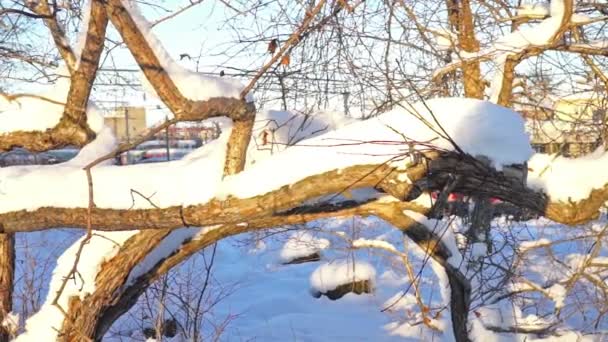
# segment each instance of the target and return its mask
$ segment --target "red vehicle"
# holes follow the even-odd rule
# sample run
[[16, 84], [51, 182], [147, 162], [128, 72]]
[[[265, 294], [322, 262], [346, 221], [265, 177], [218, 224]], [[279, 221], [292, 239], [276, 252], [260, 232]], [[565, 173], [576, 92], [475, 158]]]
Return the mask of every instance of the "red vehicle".
[[[448, 202], [463, 202], [467, 200], [468, 199], [465, 195], [458, 193], [450, 193], [448, 196]], [[502, 203], [501, 199], [495, 198], [490, 198], [490, 203], [493, 204]], [[431, 195], [433, 199], [437, 199], [439, 192], [432, 192]]]

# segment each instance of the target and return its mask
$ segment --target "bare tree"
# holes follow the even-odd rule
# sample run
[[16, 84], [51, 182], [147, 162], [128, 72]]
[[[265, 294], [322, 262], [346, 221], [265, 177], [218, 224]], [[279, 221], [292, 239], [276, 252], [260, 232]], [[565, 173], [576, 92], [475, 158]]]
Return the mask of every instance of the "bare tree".
[[[116, 0], [91, 0], [82, 51], [78, 52], [70, 45], [57, 3], [44, 0], [4, 8], [2, 15], [7, 20], [43, 21], [55, 44], [56, 52], [67, 67], [70, 84], [59, 122], [45, 130], [16, 130], [0, 134], [0, 151], [7, 151], [17, 146], [38, 152], [69, 145], [99, 150], [95, 157], [73, 167], [65, 178], [83, 182], [75, 187], [86, 190], [86, 200], [80, 199], [76, 205], [50, 201], [31, 208], [25, 205], [0, 213], [0, 277], [2, 320], [12, 309], [13, 234], [65, 227], [85, 229], [87, 234], [72, 246], [71, 268], [58, 281], [50, 303], [61, 317], [58, 338], [71, 341], [100, 340], [116, 320], [130, 309], [146, 289], [191, 255], [229, 236], [328, 218], [374, 215], [388, 222], [430, 255], [445, 270], [451, 291], [450, 311], [454, 335], [458, 341], [469, 341], [469, 316], [474, 294], [471, 283], [476, 280], [448, 261], [455, 253], [429, 223], [415, 217], [440, 219], [450, 193], [462, 193], [477, 199], [474, 220], [468, 228], [471, 244], [483, 241], [491, 227], [487, 199], [495, 197], [559, 223], [576, 225], [596, 220], [608, 197], [608, 184], [593, 189], [584, 199], [563, 201], [526, 185], [526, 163], [497, 171], [486, 159], [470, 155], [455, 145], [453, 151], [430, 147], [416, 152], [406, 138], [401, 143], [404, 152], [382, 162], [358, 162], [339, 169], [334, 168], [269, 186], [259, 193], [220, 196], [206, 189], [192, 190], [214, 195], [189, 204], [156, 205], [153, 195], [139, 193], [146, 204], [124, 208], [101, 200], [96, 175], [102, 164], [176, 122], [229, 118], [233, 125], [218, 141], [225, 145], [220, 185], [229, 186], [247, 180], [246, 155], [256, 116], [255, 104], [247, 99], [250, 91], [278, 93], [285, 108], [292, 100], [295, 108], [306, 100], [330, 103], [330, 94], [352, 94], [362, 108], [383, 112], [408, 100], [425, 100], [437, 94], [487, 98], [504, 107], [514, 107], [518, 71], [529, 74], [529, 67], [564, 54], [581, 57], [576, 66], [593, 73], [605, 83], [605, 72], [595, 59], [606, 55], [606, 6], [592, 1], [575, 6], [574, 0], [552, 1], [544, 14], [515, 13], [517, 4], [503, 1], [309, 1], [292, 8], [289, 1], [277, 1], [267, 10], [278, 14], [273, 24], [280, 34], [266, 37], [266, 22], [255, 37], [242, 38], [234, 47], [257, 44], [261, 56], [271, 56], [253, 70], [240, 70], [250, 81], [237, 95], [220, 95], [202, 99], [187, 95], [135, 8], [135, 2]], [[174, 116], [127, 144], [100, 147], [104, 131], [93, 126], [88, 106], [111, 22], [155, 92]], [[393, 198], [389, 202], [381, 199], [322, 201], [317, 199], [361, 188], [373, 188]], [[258, 8], [266, 6], [258, 1], [237, 3], [219, 2], [238, 15], [229, 22], [239, 34], [238, 19], [249, 14], [255, 22]], [[584, 277], [594, 283], [601, 275], [589, 275], [599, 267], [592, 257], [570, 279], [561, 281], [569, 291]], [[12, 50], [4, 56], [7, 62], [49, 66], [37, 53]], [[93, 291], [70, 296], [67, 282], [84, 283], [83, 269], [95, 269]], [[123, 182], [130, 176], [114, 166], [102, 166], [114, 171], [118, 181], [106, 190], [124, 191]], [[521, 39], [524, 25], [543, 31], [542, 38]], [[86, 256], [104, 240], [109, 254], [87, 260]], [[437, 200], [427, 207], [414, 200], [432, 192], [440, 192]], [[161, 247], [164, 254], [142, 270], [142, 264]], [[265, 177], [280, 179], [282, 164], [277, 160], [277, 167]], [[10, 28], [12, 38], [25, 33], [18, 23]], [[37, 95], [6, 94], [5, 98], [12, 101]], [[12, 177], [10, 168], [0, 176], [0, 184]], [[587, 238], [602, 241], [603, 231]], [[529, 290], [541, 293], [546, 289], [531, 286]], [[275, 81], [281, 86], [278, 92], [271, 86]], [[267, 45], [277, 39], [274, 49]], [[484, 72], [494, 76], [486, 81]], [[179, 166], [169, 171], [179, 174]], [[10, 196], [28, 196], [12, 192]]]

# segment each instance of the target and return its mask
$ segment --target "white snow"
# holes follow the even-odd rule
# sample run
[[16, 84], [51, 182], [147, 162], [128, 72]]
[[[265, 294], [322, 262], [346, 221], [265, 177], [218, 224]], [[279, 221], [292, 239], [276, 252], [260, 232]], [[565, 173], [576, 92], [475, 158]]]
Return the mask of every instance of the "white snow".
[[[216, 140], [207, 144], [191, 153], [181, 160], [164, 163], [123, 166], [100, 165], [92, 169], [95, 202], [98, 207], [131, 208], [152, 207], [151, 202], [161, 207], [168, 206], [187, 201], [189, 196], [197, 197], [199, 192], [209, 196], [221, 182], [226, 144], [230, 131], [230, 125], [227, 120], [222, 128], [223, 134]], [[10, 201], [2, 200], [0, 206], [8, 212], [20, 208], [34, 209], [43, 206], [88, 207], [88, 191], [85, 171], [81, 170], [83, 165], [111, 149], [113, 138], [104, 132], [100, 137], [81, 150], [75, 158], [65, 163], [54, 165], [7, 167], [0, 169], [0, 197], [12, 199]], [[23, 193], [36, 193], [36, 196], [18, 196], [16, 191]], [[132, 192], [131, 188], [145, 196], [150, 197], [149, 201], [141, 196]]]
[[196, 237], [204, 234], [214, 229], [215, 225], [211, 227], [199, 228], [182, 228], [174, 230], [166, 237], [150, 252], [146, 256], [143, 260], [132, 269], [125, 284], [127, 285], [131, 285], [142, 275], [154, 267], [158, 263], [172, 254], [187, 240], [196, 239]]
[[565, 5], [563, 0], [552, 0], [550, 6], [549, 11], [550, 17], [542, 21], [538, 24], [527, 27], [522, 27], [515, 31], [500, 38], [493, 44], [493, 48], [499, 51], [503, 51], [511, 53], [515, 53], [519, 52], [524, 48], [534, 45], [543, 45], [548, 43], [550, 38], [552, 38], [560, 27], [561, 21], [564, 15]]
[[532, 249], [546, 246], [550, 246], [551, 242], [551, 241], [545, 238], [541, 238], [541, 239], [529, 241], [525, 241], [521, 242], [518, 248], [520, 252], [524, 253]]
[[421, 206], [424, 208], [428, 208], [428, 209], [432, 208], [433, 204], [436, 202], [428, 192], [424, 192], [426, 193], [423, 193], [411, 202]]
[[331, 112], [318, 112], [310, 114], [306, 114], [295, 112], [267, 109], [256, 112], [256, 120], [252, 132], [252, 138], [248, 148], [247, 159], [247, 164], [251, 165], [281, 151], [298, 142], [307, 139], [335, 130], [357, 121], [342, 114]]
[[557, 309], [561, 308], [564, 306], [564, 302], [567, 294], [567, 291], [565, 287], [560, 284], [555, 284], [546, 290], [547, 295], [554, 301], [556, 310]]
[[[455, 61], [435, 71], [436, 76], [448, 70], [468, 59], [475, 60], [482, 58], [488, 59], [494, 61], [497, 66], [492, 79], [489, 91], [489, 98], [492, 102], [497, 103], [503, 81], [505, 64], [509, 56], [513, 56], [519, 54], [527, 48], [535, 46], [542, 46], [548, 44], [558, 31], [565, 13], [565, 5], [563, 0], [552, 0], [549, 6], [543, 4], [525, 5], [517, 11], [519, 15], [538, 15], [547, 12], [549, 17], [536, 24], [528, 26], [521, 26], [516, 30], [505, 35], [497, 39], [489, 46], [478, 52], [471, 53], [462, 51], [455, 57], [462, 56], [462, 58], [456, 58]], [[573, 15], [571, 20], [576, 21], [584, 20], [583, 16]]]
[[302, 231], [300, 232], [296, 232], [291, 235], [284, 245], [280, 253], [280, 258], [282, 262], [289, 262], [299, 258], [309, 256], [322, 250], [330, 246], [329, 240], [312, 236], [309, 232]]
[[476, 242], [478, 243], [473, 243], [471, 247], [471, 258], [473, 259], [482, 258], [486, 256], [487, 256], [487, 244], [484, 242]]
[[82, 21], [80, 27], [80, 31], [77, 37], [75, 45], [73, 51], [76, 59], [76, 63], [75, 69], [78, 68], [81, 61], [82, 52], [85, 46], [91, 12], [92, 0], [85, 0], [81, 8], [81, 13], [83, 13]]
[[409, 210], [404, 210], [404, 214], [427, 227], [429, 231], [433, 232], [441, 241], [451, 254], [447, 261], [449, 264], [458, 269], [463, 266], [463, 257], [459, 250], [455, 234], [452, 226], [455, 222], [450, 223], [428, 218], [424, 214]]
[[592, 190], [603, 188], [608, 182], [608, 173], [600, 171], [608, 169], [608, 152], [604, 152], [604, 147], [600, 146], [596, 151], [578, 158], [569, 158], [560, 156], [543, 154], [536, 154], [529, 160], [528, 165], [529, 170], [527, 184], [531, 188], [540, 190], [547, 194], [554, 201], [560, 201], [567, 202], [568, 200], [579, 201], [588, 197]]
[[[443, 309], [450, 293], [443, 270], [432, 260], [424, 264], [426, 255], [414, 245], [406, 250], [417, 273], [419, 265], [426, 265], [426, 269], [420, 274], [420, 294], [424, 305], [430, 308], [430, 323], [443, 331], [434, 330], [421, 323], [421, 313], [412, 291], [404, 294], [409, 282], [399, 258], [386, 258], [386, 253], [371, 253], [367, 250], [352, 250], [347, 240], [340, 237], [333, 240], [332, 234], [327, 234], [334, 248], [324, 250], [325, 257], [333, 257], [337, 260], [350, 260], [353, 256], [358, 261], [372, 263], [378, 275], [373, 295], [361, 296], [348, 294], [335, 302], [323, 297], [317, 299], [310, 295], [309, 277], [318, 265], [312, 263], [286, 266], [276, 264], [277, 252], [284, 244], [284, 239], [264, 238], [265, 249], [251, 253], [251, 245], [244, 245], [238, 236], [218, 242], [209, 293], [223, 293], [227, 296], [209, 308], [207, 329], [213, 330], [216, 322], [222, 322], [227, 318], [232, 319], [224, 328], [220, 340], [286, 341], [291, 340], [314, 341], [321, 340], [344, 341], [364, 340], [386, 342], [431, 340], [441, 342], [453, 341], [449, 310]], [[472, 325], [471, 338], [475, 341], [596, 341], [598, 336], [583, 336], [578, 330], [582, 324], [573, 323], [579, 315], [570, 315], [571, 311], [564, 312], [564, 322], [558, 326], [559, 336], [549, 335], [541, 337], [532, 335], [495, 333], [484, 328], [484, 324], [508, 328], [515, 326], [542, 327], [554, 321], [550, 316], [554, 308], [548, 300], [543, 315], [541, 303], [521, 306], [516, 302], [504, 300], [495, 305], [475, 306], [469, 318]], [[365, 228], [357, 232], [357, 240], [366, 241], [385, 240], [388, 232], [393, 232], [395, 240], [387, 240], [397, 246], [403, 234], [374, 218], [356, 220], [356, 226]], [[148, 312], [148, 308], [141, 306], [131, 315], [123, 316], [110, 334], [135, 329], [134, 333], [122, 338], [144, 340], [143, 335], [138, 335], [142, 322], [139, 312]], [[178, 280], [174, 284], [179, 286], [178, 294], [189, 286], [181, 280], [191, 279], [193, 270], [202, 271], [203, 256], [197, 254], [181, 268], [176, 268], [169, 278]], [[506, 228], [516, 234], [537, 230], [547, 224], [544, 219]], [[331, 231], [344, 231], [347, 236], [351, 236], [352, 219], [346, 220], [331, 220]], [[167, 308], [181, 323], [188, 311], [179, 311], [180, 303], [167, 301]], [[553, 224], [551, 238], [561, 240], [571, 230]], [[542, 293], [551, 295], [550, 300], [559, 303], [560, 289], [555, 285]], [[566, 295], [564, 310], [577, 309], [567, 305], [567, 301], [583, 293], [572, 291]], [[576, 270], [587, 256], [572, 257]], [[580, 245], [580, 241], [573, 240], [567, 249]], [[394, 302], [398, 302], [386, 312], [380, 311]], [[188, 293], [198, 295], [197, 287], [193, 287]], [[47, 336], [36, 336], [38, 341], [47, 341]], [[545, 265], [538, 270], [546, 273], [549, 268]], [[188, 339], [180, 335], [172, 340]], [[538, 259], [531, 259], [532, 264], [539, 264]], [[556, 283], [541, 281], [542, 285]], [[319, 221], [310, 227], [319, 227]], [[52, 237], [49, 242], [58, 243]]]
[[[58, 124], [63, 112], [70, 85], [69, 77], [66, 69], [62, 66], [55, 71], [59, 77], [54, 85], [49, 86], [36, 97], [26, 96], [16, 98], [12, 101], [8, 101], [4, 98], [0, 98], [0, 134], [16, 131], [44, 131], [53, 127]], [[98, 132], [103, 128], [103, 118], [93, 103], [90, 102], [87, 108], [87, 123], [92, 130]]]
[[445, 28], [441, 28], [436, 30], [429, 30], [434, 34], [436, 42], [436, 47], [440, 50], [448, 50], [452, 49], [456, 46], [454, 42], [458, 41], [457, 35], [453, 32]]
[[[83, 248], [78, 265], [78, 274], [69, 279], [58, 301], [58, 305], [67, 311], [70, 297], [76, 296], [82, 298], [95, 290], [95, 280], [102, 264], [117, 253], [121, 245], [138, 231], [126, 231], [124, 232], [95, 232], [90, 241]], [[54, 270], [46, 300], [41, 309], [26, 321], [25, 332], [19, 335], [15, 341], [44, 341], [55, 340], [62, 326], [64, 315], [56, 306], [52, 304], [54, 299], [64, 280], [69, 274], [74, 264], [77, 252], [84, 237], [79, 239], [67, 249], [57, 261], [57, 265]]]
[[565, 5], [563, 0], [554, 0], [550, 2], [549, 11], [550, 16], [539, 23], [528, 27], [522, 27], [498, 39], [487, 49], [478, 53], [479, 56], [489, 55], [493, 56], [498, 66], [490, 85], [490, 100], [497, 103], [503, 81], [505, 64], [508, 57], [521, 53], [523, 50], [532, 46], [541, 46], [549, 43], [560, 28], [565, 11]]
[[[522, 163], [528, 159], [532, 152], [522, 118], [516, 113], [508, 109], [485, 101], [461, 98], [437, 98], [410, 106], [406, 104], [382, 115], [362, 122], [353, 123], [335, 131], [304, 141], [287, 149], [283, 152], [257, 163], [243, 173], [236, 176], [228, 177], [222, 189], [226, 195], [232, 194], [241, 197], [248, 197], [268, 191], [318, 173], [341, 169], [349, 166], [382, 163], [406, 153], [409, 149], [403, 137], [415, 143], [417, 149], [438, 149], [453, 150], [454, 146], [446, 139], [438, 137], [438, 133], [444, 135], [432, 117], [431, 112], [450, 137], [455, 140], [460, 148], [471, 155], [488, 157], [496, 168], [500, 169], [505, 165]], [[425, 120], [428, 124], [423, 123], [420, 119]], [[508, 145], [503, 141], [510, 141]]]
[[363, 281], [367, 280], [374, 284], [376, 272], [374, 267], [369, 263], [361, 261], [334, 261], [332, 262], [323, 264], [314, 271], [310, 277], [310, 285], [313, 290], [323, 293], [333, 290], [342, 285], [358, 281]]
[[[205, 203], [214, 197], [222, 199], [229, 195], [245, 198], [265, 193], [316, 174], [357, 165], [372, 165], [384, 163], [409, 151], [403, 137], [418, 143], [417, 148], [436, 148], [450, 150], [455, 149], [446, 139], [437, 137], [439, 130], [426, 106], [430, 109], [445, 130], [464, 151], [475, 156], [487, 156], [498, 170], [504, 165], [524, 163], [532, 153], [522, 119], [516, 112], [485, 101], [461, 98], [438, 98], [404, 108], [400, 107], [372, 119], [351, 124], [339, 129], [304, 141], [256, 163], [240, 174], [222, 179], [226, 144], [231, 128], [230, 120], [218, 120], [222, 126], [221, 137], [194, 151], [181, 160], [163, 163], [122, 166], [101, 165], [92, 169], [96, 205], [101, 208], [151, 208], [153, 204], [130, 190], [137, 190], [159, 207]], [[32, 210], [45, 206], [68, 207], [88, 207], [85, 175], [80, 166], [65, 163], [51, 166], [29, 166], [0, 168], [0, 213], [23, 209]], [[16, 196], [16, 194], [37, 192], [35, 197]], [[431, 129], [416, 117], [416, 113], [430, 124]]]
[[[109, 127], [104, 127], [97, 135], [95, 139], [90, 143], [81, 148], [79, 152], [76, 156], [65, 163], [64, 165], [68, 165], [71, 167], [83, 167], [94, 161], [101, 156], [103, 156], [113, 151], [117, 147], [118, 142], [112, 131]], [[97, 165], [111, 165], [112, 161], [108, 160]]]
[[[136, 1], [132, 0], [122, 0], [124, 6], [129, 12], [132, 18], [154, 52], [164, 70], [168, 73], [171, 79], [175, 84], [183, 96], [195, 101], [204, 101], [214, 97], [229, 97], [240, 98], [240, 93], [244, 87], [239, 81], [222, 77], [212, 77], [187, 69], [176, 62], [165, 49], [160, 41], [152, 31], [150, 24], [140, 12]], [[157, 96], [156, 91], [142, 73], [141, 79], [144, 89], [153, 96]], [[246, 100], [251, 103], [254, 99], [251, 93], [246, 96]]]
[[383, 249], [396, 254], [401, 254], [401, 252], [390, 242], [378, 239], [373, 239], [359, 238], [352, 241], [352, 246], [356, 248], [374, 248]]

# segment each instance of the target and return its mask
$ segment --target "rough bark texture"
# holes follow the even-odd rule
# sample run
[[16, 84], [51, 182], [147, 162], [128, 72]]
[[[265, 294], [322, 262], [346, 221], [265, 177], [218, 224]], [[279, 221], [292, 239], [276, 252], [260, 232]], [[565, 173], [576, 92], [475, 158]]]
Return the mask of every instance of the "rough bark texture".
[[[0, 234], [0, 321], [3, 321], [12, 310], [12, 299], [13, 291], [15, 252], [14, 247], [14, 234]], [[10, 341], [11, 333], [4, 326], [0, 326], [0, 342]]]
[[[129, 239], [115, 256], [103, 263], [96, 279], [96, 291], [81, 298], [71, 298], [60, 336], [64, 341], [100, 340], [115, 320], [130, 309], [151, 283], [194, 253], [229, 236], [282, 225], [308, 222], [320, 218], [375, 215], [392, 224], [431, 255], [445, 269], [451, 290], [451, 311], [454, 333], [458, 341], [468, 341], [468, 316], [471, 288], [465, 276], [449, 263], [450, 251], [432, 231], [404, 214], [404, 209], [428, 214], [429, 210], [408, 202], [350, 201], [334, 204], [303, 205], [307, 201], [347, 189], [370, 187], [381, 189], [399, 200], [413, 200], [420, 192], [442, 189], [453, 176], [461, 177], [453, 190], [465, 194], [474, 194], [480, 198], [496, 197], [536, 211], [555, 221], [570, 224], [578, 224], [597, 217], [599, 208], [608, 200], [608, 186], [594, 190], [587, 199], [574, 203], [552, 203], [544, 195], [527, 188], [520, 174], [496, 171], [468, 156], [448, 153], [434, 156], [425, 163], [411, 166], [406, 170], [388, 165], [360, 165], [312, 176], [255, 197], [216, 199], [195, 206], [142, 210], [118, 210], [93, 208], [89, 217], [86, 208], [42, 208], [29, 212], [23, 211], [0, 214], [0, 284], [7, 284], [0, 296], [4, 316], [10, 309], [10, 292], [13, 274], [13, 245], [11, 233], [58, 227], [86, 227], [90, 219], [92, 228], [103, 230], [147, 229]], [[183, 96], [160, 62], [121, 0], [93, 0], [88, 35], [81, 63], [77, 66], [72, 52], [62, 46], [62, 32], [52, 17], [47, 23], [62, 55], [71, 68], [72, 82], [63, 117], [56, 127], [45, 132], [17, 132], [0, 136], [0, 150], [23, 146], [38, 151], [69, 144], [82, 146], [94, 136], [86, 124], [86, 107], [97, 68], [109, 17], [159, 96], [175, 115], [177, 120], [200, 120], [225, 115], [234, 121], [224, 165], [224, 175], [233, 175], [244, 169], [246, 152], [255, 116], [255, 107], [242, 99], [216, 98], [205, 101], [193, 101]], [[182, 244], [178, 249], [131, 282], [127, 282], [131, 270], [170, 235], [172, 229], [188, 226], [210, 226], [219, 225]], [[478, 51], [479, 45], [475, 36], [470, 0], [447, 0], [450, 22], [458, 34], [460, 50], [468, 52]], [[560, 30], [549, 47], [531, 47], [507, 63], [499, 103], [505, 105], [510, 103], [514, 70], [519, 60], [550, 49], [581, 49], [562, 45], [558, 41], [570, 24], [572, 0], [566, 1], [567, 11]], [[465, 96], [481, 98], [483, 93], [479, 64], [484, 57], [462, 61]], [[489, 221], [480, 206], [479, 228]], [[48, 3], [42, 1], [42, 11], [49, 11]]]
[[513, 91], [513, 83], [515, 76], [515, 67], [519, 64], [519, 60], [517, 56], [514, 57], [510, 56], [507, 58], [502, 71], [503, 74], [501, 86], [498, 97], [497, 104], [507, 107], [511, 106], [512, 95]]
[[[131, 270], [170, 234], [170, 229], [155, 230], [138, 233], [126, 242], [116, 256], [104, 263], [96, 279], [96, 291], [82, 300], [75, 298], [71, 299], [67, 317], [62, 328], [63, 338], [67, 341], [101, 340], [114, 321], [135, 304], [139, 295], [145, 291], [152, 282], [136, 282], [137, 296], [124, 296], [124, 287], [134, 287], [126, 282]], [[229, 175], [236, 174], [244, 169], [246, 154], [251, 135], [254, 119], [254, 113], [250, 113], [246, 119], [235, 121], [228, 143], [228, 149], [225, 161], [224, 174]], [[188, 226], [182, 209], [179, 212], [181, 226]], [[152, 272], [146, 272], [141, 278]], [[160, 260], [159, 265], [164, 261]]]
[[[473, 21], [473, 15], [471, 11], [469, 0], [460, 0], [461, 12], [459, 27], [459, 39], [462, 49], [467, 52], [477, 52], [479, 49], [479, 43], [475, 37]], [[463, 79], [465, 96], [468, 97], [483, 99], [484, 84], [482, 81], [479, 61], [465, 62], [463, 68]]]
[[[224, 238], [248, 232], [289, 224], [301, 224], [322, 218], [335, 217], [368, 216], [383, 213], [387, 218], [393, 213], [401, 213], [406, 209], [411, 210], [417, 208], [410, 204], [401, 202], [385, 203], [377, 203], [373, 202], [355, 207], [338, 210], [331, 210], [327, 212], [305, 213], [282, 216], [277, 216], [250, 221], [247, 225], [234, 224], [222, 226], [207, 232], [184, 244], [175, 253], [159, 263], [147, 273], [139, 277], [136, 282], [125, 288], [115, 305], [107, 310], [101, 320], [103, 324], [98, 331], [98, 339], [102, 336], [111, 323], [128, 311], [149, 285], [172, 268], [200, 250]], [[413, 224], [413, 220], [408, 218], [404, 223]], [[423, 208], [416, 209], [424, 212]]]
[[[350, 188], [372, 187], [382, 185], [389, 191], [399, 190], [399, 195], [407, 195], [406, 189], [412, 188], [410, 184], [397, 178], [404, 172], [387, 165], [360, 165], [341, 170], [335, 170], [312, 176], [290, 185], [286, 185], [274, 191], [250, 198], [238, 198], [230, 196], [222, 200], [214, 199], [204, 204], [186, 207], [173, 207], [157, 209], [129, 210], [121, 210], [94, 208], [91, 211], [91, 223], [93, 228], [99, 230], [121, 230], [177, 228], [185, 226], [206, 226], [242, 222], [249, 219], [282, 212], [299, 205], [303, 202], [330, 193], [337, 193]], [[32, 211], [22, 211], [0, 214], [0, 221], [4, 232], [22, 232], [55, 227], [86, 227], [88, 215], [87, 208], [42, 208]], [[420, 166], [407, 171], [408, 179], [419, 180], [424, 174], [424, 167]]]
[[[557, 222], [572, 225], [579, 224], [596, 218], [602, 205], [608, 198], [608, 185], [600, 189], [593, 190], [588, 198], [577, 202], [552, 202], [543, 194], [528, 188], [523, 184], [520, 176], [507, 174], [512, 171], [498, 172], [470, 158], [455, 154], [446, 154], [429, 162], [429, 168], [425, 165], [418, 165], [404, 171], [390, 165], [362, 165], [331, 171], [308, 177], [270, 192], [250, 198], [229, 197], [223, 200], [213, 199], [209, 202], [187, 207], [173, 207], [157, 209], [126, 210], [95, 208], [91, 210], [91, 222], [94, 229], [105, 230], [159, 229], [234, 223], [286, 211], [308, 200], [327, 194], [340, 192], [347, 188], [378, 187], [399, 199], [407, 199], [411, 190], [441, 190], [451, 175], [458, 175], [461, 179], [453, 191], [465, 194], [495, 197], [531, 210]], [[61, 227], [87, 227], [87, 208], [41, 208], [36, 210], [11, 212], [0, 214], [0, 230], [7, 233], [24, 232]], [[415, 185], [399, 180], [405, 173]]]
[[243, 170], [245, 165], [245, 157], [248, 145], [251, 139], [252, 132], [255, 119], [256, 118], [253, 117], [242, 120], [235, 120], [233, 130], [229, 138], [227, 149], [227, 154], [225, 160], [224, 171], [224, 175], [228, 175], [235, 174]]
[[[103, 48], [108, 20], [106, 15], [104, 5], [97, 0], [92, 2], [90, 19], [85, 44], [79, 64], [77, 66], [72, 51], [60, 48], [68, 65], [73, 64], [75, 69], [72, 69], [70, 89], [67, 96], [63, 115], [58, 124], [54, 127], [43, 132], [39, 131], [26, 132], [20, 131], [0, 135], [0, 152], [9, 150], [14, 147], [23, 147], [31, 151], [44, 151], [69, 145], [82, 146], [91, 141], [96, 136], [87, 125], [86, 110], [93, 83], [96, 77], [99, 61]], [[47, 20], [54, 24], [49, 24], [54, 37], [63, 33], [52, 28], [56, 25], [55, 17]], [[44, 12], [49, 9], [47, 2], [40, 2]], [[60, 39], [59, 45], [68, 40], [64, 38]]]
[[[459, 48], [463, 51], [468, 52], [475, 52], [479, 51], [479, 43], [475, 36], [473, 20], [473, 16], [469, 0], [447, 0], [448, 14], [449, 21], [452, 27], [457, 31]], [[472, 60], [470, 61], [465, 61], [462, 65], [464, 92], [466, 97], [483, 99], [484, 85], [482, 81], [480, 69], [480, 60]]]
[[226, 116], [236, 120], [250, 120], [254, 117], [255, 109], [252, 104], [248, 104], [244, 100], [224, 98], [211, 99], [207, 101], [193, 101], [183, 96], [155, 54], [153, 49], [148, 43], [144, 35], [136, 24], [131, 15], [120, 0], [108, 0], [106, 6], [108, 15], [112, 23], [120, 33], [128, 48], [146, 77], [160, 98], [174, 114], [178, 120], [201, 120], [212, 117], [221, 116]]
[[169, 234], [170, 230], [161, 230], [157, 231], [147, 231], [136, 235], [129, 239], [121, 248], [120, 252], [113, 258], [102, 265], [96, 279], [96, 291], [82, 300], [76, 297], [71, 297], [69, 306], [62, 331], [59, 337], [64, 341], [88, 341], [93, 339], [99, 324], [101, 316], [107, 308], [113, 304], [117, 292], [125, 283], [132, 269], [136, 265]]
[[95, 79], [101, 55], [104, 45], [108, 20], [103, 4], [99, 1], [93, 1], [91, 4], [91, 10], [87, 35], [84, 47], [76, 71], [71, 77], [69, 93], [63, 115], [69, 118], [80, 127], [85, 130], [88, 128], [86, 121], [87, 116], [86, 111], [93, 83]]

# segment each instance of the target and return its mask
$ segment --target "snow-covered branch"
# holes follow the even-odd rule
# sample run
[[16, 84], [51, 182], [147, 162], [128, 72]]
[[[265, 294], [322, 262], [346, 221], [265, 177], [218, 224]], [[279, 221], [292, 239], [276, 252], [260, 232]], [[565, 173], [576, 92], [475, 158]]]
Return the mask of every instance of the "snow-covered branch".
[[243, 120], [253, 117], [255, 113], [253, 105], [247, 104], [254, 99], [250, 96], [240, 100], [240, 93], [242, 86], [239, 82], [216, 77], [211, 77], [190, 71], [180, 66], [174, 61], [151, 31], [151, 27], [138, 9], [135, 1], [109, 0], [106, 5], [108, 14], [113, 24], [119, 32], [152, 88], [152, 92], [156, 94], [167, 106], [179, 120], [202, 120], [217, 116], [226, 116], [236, 120]]
[[[17, 146], [23, 147], [33, 151], [43, 151], [58, 147], [70, 145], [81, 146], [91, 141], [100, 130], [103, 125], [102, 120], [93, 105], [89, 103], [89, 98], [96, 75], [101, 54], [103, 49], [106, 29], [108, 21], [103, 4], [97, 1], [92, 1], [90, 8], [89, 20], [84, 22], [87, 27], [84, 31], [82, 52], [78, 53], [79, 58], [75, 57], [74, 52], [70, 47], [67, 62], [67, 66], [73, 64], [74, 70], [66, 76], [60, 68], [59, 73], [62, 77], [46, 97], [53, 101], [49, 101], [35, 97], [25, 97], [15, 99], [6, 104], [10, 109], [0, 114], [0, 151], [5, 151]], [[60, 40], [67, 45], [65, 37]], [[45, 1], [38, 5], [44, 7]], [[55, 22], [54, 18], [49, 20]]]

